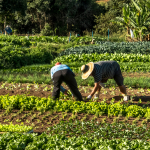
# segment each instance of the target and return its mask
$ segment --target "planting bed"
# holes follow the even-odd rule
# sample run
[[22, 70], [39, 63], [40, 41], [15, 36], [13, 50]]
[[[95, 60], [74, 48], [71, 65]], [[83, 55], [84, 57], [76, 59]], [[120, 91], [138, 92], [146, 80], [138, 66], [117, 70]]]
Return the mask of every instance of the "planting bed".
[[119, 117], [109, 117], [105, 115], [101, 116], [92, 115], [83, 113], [76, 113], [76, 114], [64, 112], [58, 112], [48, 111], [41, 114], [39, 111], [23, 111], [23, 112], [18, 114], [19, 110], [12, 110], [12, 112], [7, 115], [4, 115], [5, 111], [6, 110], [0, 110], [0, 123], [3, 124], [7, 124], [11, 121], [14, 125], [17, 124], [21, 124], [23, 121], [24, 125], [31, 126], [32, 126], [34, 130], [32, 131], [35, 133], [42, 134], [40, 133], [45, 132], [49, 133], [51, 131], [46, 129], [50, 128], [48, 127], [53, 127], [58, 124], [65, 121], [70, 122], [68, 121], [74, 122], [78, 120], [78, 121], [83, 122], [90, 122], [92, 121], [96, 123], [102, 123], [102, 124], [106, 123], [110, 124], [115, 123], [126, 123], [131, 124], [129, 125], [135, 124], [140, 127], [141, 126], [146, 125], [147, 130], [148, 129], [150, 128], [150, 124], [149, 120], [143, 117], [139, 118], [127, 117], [117, 116]]
[[[48, 133], [47, 128], [55, 125], [61, 122], [62, 121], [68, 121], [72, 120], [73, 122], [77, 120], [82, 121], [90, 121], [92, 120], [96, 122], [110, 123], [117, 122], [123, 122], [133, 124], [133, 123], [138, 125], [136, 126], [142, 126], [140, 125], [146, 124], [148, 129], [150, 126], [149, 120], [148, 118], [140, 117], [138, 118], [118, 116], [118, 117], [111, 116], [105, 115], [96, 115], [85, 113], [76, 113], [68, 112], [66, 109], [66, 112], [57, 112], [56, 110], [52, 110], [44, 112], [37, 111], [35, 110], [27, 111], [21, 110], [23, 111], [13, 109], [8, 113], [6, 110], [2, 109], [0, 111], [0, 123], [3, 124], [9, 124], [7, 123], [11, 122], [14, 124], [20, 124], [23, 122], [25, 125], [32, 126], [34, 130], [33, 131], [38, 133], [40, 134], [45, 131]], [[0, 83], [0, 95], [4, 95], [9, 94], [9, 96], [14, 95], [20, 95], [24, 94], [28, 96], [46, 97], [46, 98], [52, 95], [52, 91], [53, 87], [52, 85], [42, 84], [17, 83], [16, 83]], [[150, 107], [150, 89], [144, 89], [140, 88], [136, 89], [130, 87], [128, 88], [127, 89], [128, 94], [132, 100], [128, 102], [128, 105], [138, 105], [144, 108], [149, 107]], [[113, 104], [121, 101], [123, 97], [122, 97], [118, 87], [112, 87], [108, 88], [102, 88], [101, 93], [99, 99], [93, 101], [101, 102], [104, 101], [109, 104]], [[93, 87], [83, 86], [79, 86], [79, 89], [84, 99], [85, 99], [86, 95], [87, 97], [91, 91]], [[61, 93], [60, 96], [60, 100], [63, 100], [72, 99], [71, 96], [67, 97]], [[67, 89], [69, 88], [63, 83], [63, 86]], [[127, 102], [123, 102], [126, 103], [127, 105]]]
[[[0, 135], [0, 150], [46, 150], [97, 150], [101, 149], [105, 150], [119, 150], [126, 149], [137, 150], [150, 149], [150, 77], [150, 59], [149, 55], [150, 51], [149, 47], [150, 43], [146, 42], [130, 43], [101, 42], [99, 37], [95, 39], [96, 45], [84, 46], [92, 39], [87, 37], [81, 38], [72, 37], [71, 40], [76, 42], [72, 45], [67, 45], [68, 41], [68, 37], [32, 37], [28, 38], [22, 37], [2, 36], [0, 45], [3, 55], [0, 56], [2, 61], [0, 68], [0, 123], [2, 131], [7, 132], [9, 128], [11, 132]], [[108, 80], [106, 88], [102, 88], [99, 99], [82, 102], [76, 101], [72, 98], [71, 93], [66, 84], [61, 84], [69, 91], [68, 97], [61, 92], [59, 101], [55, 101], [51, 99], [53, 88], [52, 81], [50, 75], [50, 70], [57, 61], [68, 65], [76, 75], [76, 80], [80, 91], [84, 100], [91, 92], [95, 82], [91, 76], [86, 80], [81, 80], [81, 66], [90, 62], [104, 61], [106, 60], [114, 60], [118, 62], [123, 73], [124, 83], [127, 89], [127, 93], [130, 97], [129, 101], [124, 102], [121, 93], [113, 80]], [[29, 129], [33, 129], [34, 133], [24, 134]], [[61, 57], [55, 57], [57, 51]], [[19, 131], [22, 133], [12, 133], [13, 131]], [[5, 127], [11, 123], [11, 127], [5, 128]], [[56, 47], [63, 43], [62, 47]], [[17, 125], [25, 125], [21, 127]], [[10, 53], [12, 56], [10, 59]]]
[[[1, 81], [0, 86], [0, 95], [4, 95], [9, 94], [10, 96], [19, 94], [20, 95], [24, 94], [28, 96], [47, 97], [51, 96], [52, 94], [53, 89], [53, 85], [43, 84], [38, 84], [20, 83], [2, 83]], [[140, 105], [142, 104], [144, 105], [148, 103], [148, 100], [150, 103], [150, 89], [136, 88], [127, 87], [127, 92], [130, 97], [131, 100], [132, 98], [133, 103]], [[115, 103], [116, 102], [120, 101], [123, 98], [120, 91], [118, 87], [111, 87], [109, 88], [102, 88], [100, 93], [99, 99], [95, 100], [98, 102], [102, 101], [104, 99], [108, 100], [105, 102], [109, 103], [113, 98]], [[93, 88], [94, 87], [86, 86], [79, 86], [79, 90], [81, 93], [84, 99], [89, 95]], [[60, 95], [60, 99], [70, 99], [71, 97], [71, 96], [67, 98], [61, 92]], [[69, 90], [67, 86], [63, 83], [62, 85], [67, 89]], [[139, 100], [141, 100], [141, 103], [139, 103]]]

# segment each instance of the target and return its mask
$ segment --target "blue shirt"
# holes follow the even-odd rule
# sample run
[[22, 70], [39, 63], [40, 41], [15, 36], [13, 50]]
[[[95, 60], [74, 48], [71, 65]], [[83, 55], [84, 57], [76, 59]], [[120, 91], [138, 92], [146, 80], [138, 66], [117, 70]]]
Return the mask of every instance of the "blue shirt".
[[72, 71], [67, 65], [61, 64], [56, 66], [55, 66], [51, 68], [51, 79], [53, 79], [53, 76], [55, 72], [62, 70], [68, 69]]

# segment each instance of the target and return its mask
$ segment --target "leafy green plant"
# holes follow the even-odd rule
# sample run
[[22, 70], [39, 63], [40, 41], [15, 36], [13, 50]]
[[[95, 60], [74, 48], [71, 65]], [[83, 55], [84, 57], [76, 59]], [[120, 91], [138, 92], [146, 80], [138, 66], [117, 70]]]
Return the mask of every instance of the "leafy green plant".
[[9, 125], [5, 124], [6, 125], [0, 124], [0, 132], [27, 132], [32, 130], [33, 128], [31, 126], [27, 126], [23, 124], [19, 125], [15, 124], [17, 125], [13, 125], [11, 121], [11, 123]]

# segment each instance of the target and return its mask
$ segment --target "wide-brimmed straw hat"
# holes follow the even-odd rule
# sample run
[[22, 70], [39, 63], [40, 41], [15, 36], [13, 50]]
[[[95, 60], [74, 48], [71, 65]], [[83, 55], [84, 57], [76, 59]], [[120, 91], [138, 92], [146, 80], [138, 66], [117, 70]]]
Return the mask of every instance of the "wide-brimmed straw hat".
[[94, 64], [95, 63], [91, 62], [85, 65], [81, 66], [81, 70], [83, 74], [82, 75], [82, 79], [87, 79], [92, 72], [94, 68]]

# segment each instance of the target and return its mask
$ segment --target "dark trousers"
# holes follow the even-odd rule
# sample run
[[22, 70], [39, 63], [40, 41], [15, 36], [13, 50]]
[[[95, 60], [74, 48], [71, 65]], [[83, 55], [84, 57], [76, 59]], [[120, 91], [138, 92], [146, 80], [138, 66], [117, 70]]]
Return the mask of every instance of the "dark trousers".
[[54, 82], [54, 86], [52, 96], [55, 101], [58, 97], [59, 99], [60, 93], [60, 85], [63, 83], [61, 82], [65, 82], [68, 86], [74, 97], [75, 96], [77, 99], [78, 100], [82, 101], [82, 97], [80, 92], [79, 91], [77, 87], [77, 83], [74, 76], [73, 72], [68, 69], [64, 69], [66, 70], [61, 70], [54, 73], [53, 78]]

